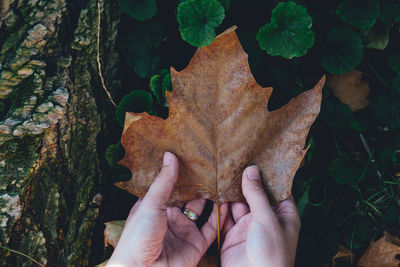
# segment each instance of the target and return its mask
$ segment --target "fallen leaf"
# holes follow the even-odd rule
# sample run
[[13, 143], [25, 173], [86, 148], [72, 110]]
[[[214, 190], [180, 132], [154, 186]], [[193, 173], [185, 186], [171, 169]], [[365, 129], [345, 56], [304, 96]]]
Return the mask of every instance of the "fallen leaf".
[[105, 246], [111, 245], [115, 248], [119, 240], [123, 230], [125, 224], [125, 220], [122, 220], [118, 221], [113, 221], [107, 222], [105, 223], [106, 227], [104, 231], [104, 240]]
[[353, 253], [342, 245], [339, 245], [339, 247], [338, 251], [332, 259], [332, 267], [338, 266], [342, 266], [346, 264], [349, 266], [353, 266], [353, 264], [355, 257], [354, 253]]
[[159, 171], [164, 151], [172, 151], [180, 160], [179, 178], [169, 201], [170, 205], [181, 204], [196, 198], [206, 198], [218, 203], [230, 201], [245, 201], [241, 192], [241, 175], [246, 166], [254, 164], [259, 167], [265, 188], [274, 202], [286, 199], [291, 193], [292, 180], [307, 150], [304, 146], [308, 131], [320, 111], [321, 91], [325, 80], [324, 76], [314, 88], [303, 93], [278, 110], [268, 111], [267, 104], [273, 89], [259, 86], [252, 75], [247, 60], [247, 55], [243, 50], [235, 32], [236, 27], [232, 27], [217, 37], [210, 46], [199, 48], [187, 67], [179, 72], [171, 67], [172, 92], [166, 92], [169, 109], [169, 116], [166, 120], [144, 113], [127, 112], [121, 142], [126, 151], [124, 159], [119, 163], [129, 168], [133, 175], [131, 180], [115, 184], [139, 197], [143, 197]]
[[107, 260], [95, 266], [98, 267], [105, 267], [107, 265], [108, 261], [109, 260]]
[[395, 257], [400, 254], [400, 240], [397, 238], [392, 236], [388, 233], [384, 231], [384, 236], [375, 242], [371, 242], [369, 246], [363, 255], [360, 259], [357, 264], [358, 267], [398, 267], [400, 263], [400, 260]]
[[356, 111], [364, 108], [369, 105], [370, 101], [366, 99], [370, 91], [369, 84], [365, 81], [361, 80], [362, 76], [361, 72], [357, 70], [353, 70], [342, 74], [333, 74], [328, 76], [327, 85], [330, 89], [331, 88], [336, 97], [343, 103], [348, 105], [352, 111]]

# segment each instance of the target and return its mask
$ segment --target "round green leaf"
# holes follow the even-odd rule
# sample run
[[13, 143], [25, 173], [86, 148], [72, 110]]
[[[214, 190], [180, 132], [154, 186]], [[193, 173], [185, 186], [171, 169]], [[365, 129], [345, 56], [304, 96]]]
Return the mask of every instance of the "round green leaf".
[[281, 56], [288, 59], [305, 55], [307, 51], [314, 43], [314, 33], [311, 29], [312, 23], [312, 19], [307, 13], [306, 8], [291, 1], [279, 3], [272, 13], [271, 22], [260, 28], [256, 37], [260, 47], [272, 56]]
[[151, 94], [147, 92], [139, 90], [135, 90], [130, 93], [124, 96], [120, 103], [118, 105], [115, 112], [115, 116], [121, 125], [122, 126], [124, 125], [125, 113], [129, 111], [137, 113], [146, 112], [152, 115], [153, 111], [153, 100]]
[[374, 25], [376, 21], [380, 14], [379, 2], [375, 0], [349, 0], [340, 4], [336, 11], [336, 13], [340, 18], [343, 21], [347, 23], [360, 29], [365, 29], [370, 27]]
[[366, 30], [365, 29], [366, 39], [366, 45], [364, 45], [368, 48], [371, 48], [381, 50], [385, 49], [388, 44], [389, 40], [389, 28], [382, 23], [378, 21], [373, 27]]
[[363, 110], [361, 110], [354, 112], [354, 119], [352, 122], [352, 128], [357, 131], [362, 132], [367, 131], [369, 128], [371, 124], [371, 116], [367, 109], [366, 111], [365, 109]]
[[117, 0], [118, 4], [123, 12], [127, 14], [131, 17], [137, 20], [142, 21], [147, 20], [153, 17], [156, 13], [157, 9], [157, 5], [155, 0]]
[[394, 52], [389, 59], [388, 63], [392, 70], [397, 73], [400, 74], [400, 52]]
[[363, 45], [361, 39], [357, 33], [346, 27], [337, 27], [333, 29], [328, 35], [326, 48], [322, 57], [322, 65], [328, 72], [333, 73], [343, 73], [352, 70], [360, 64], [363, 58]]
[[352, 162], [347, 160], [343, 160], [339, 158], [336, 158], [330, 163], [329, 168], [329, 172], [336, 182], [342, 184], [355, 184], [360, 181], [363, 177], [363, 169], [361, 165], [355, 162]]
[[400, 129], [400, 101], [399, 97], [390, 96], [385, 94], [386, 95], [381, 95], [376, 98], [373, 104], [373, 109], [375, 117], [385, 126], [396, 129]]
[[225, 17], [225, 12], [224, 8], [218, 0], [187, 0], [179, 4], [177, 18], [179, 25], [179, 30], [183, 39], [192, 45], [198, 47], [207, 46], [211, 44], [215, 37], [215, 28], [219, 26], [222, 21]]
[[321, 106], [321, 111], [320, 115], [322, 119], [333, 131], [338, 133], [351, 127], [354, 119], [354, 115], [349, 106], [341, 102], [336, 98], [328, 99], [324, 100]]
[[382, 4], [380, 20], [382, 21], [384, 25], [388, 26], [388, 27], [395, 23], [400, 21], [400, 4], [384, 3]]
[[115, 143], [107, 147], [105, 155], [106, 160], [110, 166], [116, 169], [117, 169], [121, 166], [118, 163], [119, 161], [123, 159], [125, 152], [120, 142]]
[[400, 96], [400, 74], [396, 77], [395, 77], [391, 83], [392, 91], [396, 96]]
[[149, 85], [151, 90], [155, 96], [159, 104], [165, 107], [168, 107], [168, 102], [167, 104], [165, 92], [166, 90], [171, 91], [172, 89], [170, 72], [166, 69], [163, 69], [160, 74], [155, 75], [150, 79], [150, 83]]
[[142, 78], [151, 77], [159, 68], [159, 64], [160, 58], [157, 50], [166, 39], [167, 37], [162, 27], [157, 23], [140, 23], [142, 24], [135, 25], [131, 32], [129, 32], [126, 40], [124, 50], [125, 58], [130, 67]]

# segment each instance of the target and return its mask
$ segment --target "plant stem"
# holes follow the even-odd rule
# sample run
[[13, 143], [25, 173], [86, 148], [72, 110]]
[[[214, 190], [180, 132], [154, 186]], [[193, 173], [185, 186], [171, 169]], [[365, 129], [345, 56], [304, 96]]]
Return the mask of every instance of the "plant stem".
[[218, 255], [220, 251], [220, 229], [219, 208], [218, 202], [216, 202], [216, 208], [217, 224], [217, 239]]
[[367, 65], [378, 79], [379, 80], [380, 80], [383, 85], [388, 86], [387, 82], [380, 76], [372, 65], [371, 65], [366, 61], [365, 61]]
[[42, 267], [45, 267], [45, 265], [44, 265], [28, 255], [25, 254], [19, 251], [11, 249], [7, 247], [3, 246], [0, 245], [0, 248], [2, 248], [9, 251], [23, 256], [34, 262], [38, 265]]

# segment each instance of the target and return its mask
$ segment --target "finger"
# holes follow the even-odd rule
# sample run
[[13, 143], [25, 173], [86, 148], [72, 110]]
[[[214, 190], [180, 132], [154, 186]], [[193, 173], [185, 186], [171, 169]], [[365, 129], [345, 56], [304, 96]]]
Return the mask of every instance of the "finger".
[[249, 206], [245, 204], [240, 202], [232, 202], [234, 203], [230, 203], [231, 213], [235, 223], [237, 223], [242, 217], [250, 212]]
[[196, 199], [189, 202], [185, 205], [185, 208], [190, 210], [194, 212], [199, 216], [200, 216], [204, 208], [206, 201], [206, 199]]
[[[206, 241], [207, 248], [210, 246], [215, 239], [217, 235], [217, 222], [216, 205], [214, 204], [213, 210], [207, 222], [205, 223], [201, 229], [201, 233], [202, 233]], [[226, 219], [228, 214], [228, 203], [224, 203], [219, 206], [219, 213], [220, 219], [219, 217], [220, 226], [224, 225]]]
[[274, 208], [275, 213], [282, 227], [285, 231], [287, 233], [291, 236], [288, 237], [292, 239], [294, 238], [298, 238], [297, 237], [299, 233], [301, 224], [299, 215], [293, 196], [290, 196], [289, 198], [276, 204]]
[[165, 210], [169, 198], [175, 183], [176, 183], [178, 177], [179, 165], [178, 161], [175, 155], [169, 152], [165, 152], [163, 159], [163, 166], [161, 170], [150, 187], [143, 200], [142, 206], [147, 209], [160, 209]]
[[138, 199], [132, 207], [127, 218], [128, 221], [135, 213], [140, 206], [140, 205], [142, 201], [142, 199]]
[[[224, 240], [226, 235], [235, 224], [235, 222], [230, 212], [228, 210], [228, 214], [227, 215], [221, 231], [222, 240]], [[229, 203], [229, 210], [232, 210], [231, 209], [231, 204], [233, 203]]]
[[262, 185], [261, 179], [259, 171], [257, 167], [253, 165], [246, 168], [243, 173], [242, 178], [242, 190], [245, 197], [249, 205], [250, 210], [253, 216], [253, 217], [261, 219], [263, 221], [270, 217], [274, 215], [267, 196]]

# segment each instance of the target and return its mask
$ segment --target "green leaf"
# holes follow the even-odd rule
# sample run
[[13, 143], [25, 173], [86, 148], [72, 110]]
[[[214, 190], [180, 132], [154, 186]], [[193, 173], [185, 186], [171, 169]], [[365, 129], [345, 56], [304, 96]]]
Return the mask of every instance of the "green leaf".
[[314, 33], [311, 29], [312, 23], [312, 19], [307, 13], [306, 8], [291, 1], [279, 3], [272, 12], [271, 22], [260, 28], [257, 35], [257, 40], [261, 48], [266, 51], [270, 56], [281, 56], [288, 59], [305, 55], [307, 51], [314, 43]]
[[366, 246], [371, 239], [371, 230], [361, 226], [356, 228], [355, 228], [354, 232], [346, 237], [346, 242], [348, 247], [354, 249], [358, 249]]
[[127, 62], [141, 78], [151, 77], [159, 69], [159, 61], [160, 61], [158, 49], [167, 38], [166, 34], [162, 27], [157, 23], [141, 23], [134, 26], [132, 31], [128, 33], [127, 40], [125, 44], [124, 54]]
[[373, 27], [366, 30], [365, 29], [366, 39], [366, 46], [367, 48], [371, 48], [381, 50], [385, 49], [388, 44], [389, 40], [389, 28], [381, 23], [382, 22], [377, 22]]
[[149, 85], [151, 90], [155, 96], [158, 103], [164, 107], [168, 107], [168, 102], [167, 104], [165, 92], [166, 90], [171, 91], [172, 89], [171, 81], [171, 77], [170, 73], [167, 69], [163, 69], [160, 74], [155, 75], [150, 79], [150, 83]]
[[115, 112], [116, 118], [122, 126], [124, 125], [125, 113], [129, 111], [137, 113], [146, 112], [152, 115], [153, 111], [153, 100], [151, 94], [147, 92], [138, 90], [135, 90], [130, 93], [124, 96], [120, 103], [119, 103]]
[[340, 132], [346, 129], [351, 127], [354, 119], [354, 115], [349, 106], [341, 102], [335, 97], [334, 99], [326, 100], [322, 103], [321, 110], [321, 117], [326, 124], [335, 132]]
[[370, 27], [374, 25], [376, 21], [380, 14], [379, 2], [375, 0], [349, 0], [340, 4], [337, 9], [336, 12], [340, 19], [345, 22], [360, 29], [365, 29]]
[[299, 214], [301, 218], [304, 217], [307, 205], [309, 202], [309, 192], [310, 186], [307, 186], [307, 187], [300, 198], [298, 200], [296, 206], [297, 204], [297, 207]]
[[157, 5], [155, 0], [117, 0], [117, 2], [123, 12], [135, 19], [141, 21], [147, 20], [153, 17], [156, 13], [157, 9]]
[[357, 131], [362, 132], [366, 131], [369, 129], [371, 122], [370, 115], [368, 111], [364, 109], [365, 110], [361, 110], [354, 112], [354, 119], [352, 122], [352, 128]]
[[400, 128], [400, 101], [399, 97], [390, 96], [385, 94], [386, 95], [381, 95], [376, 98], [372, 106], [374, 112], [374, 116], [385, 126], [396, 129]]
[[400, 52], [397, 51], [391, 55], [389, 59], [388, 63], [392, 70], [397, 73], [400, 74]]
[[125, 152], [120, 142], [118, 142], [109, 146], [108, 146], [106, 151], [105, 156], [107, 163], [112, 167], [116, 169], [118, 169], [120, 165], [119, 166], [118, 162], [123, 159]]
[[393, 25], [395, 23], [400, 21], [400, 4], [384, 3], [382, 4], [380, 20], [384, 23], [383, 24], [389, 27]]
[[347, 72], [352, 70], [360, 64], [363, 58], [363, 45], [359, 35], [350, 29], [346, 27], [337, 27], [332, 29], [327, 38], [327, 45], [322, 57], [322, 65], [328, 72], [337, 74]]
[[329, 168], [329, 172], [330, 174], [337, 183], [344, 184], [354, 184], [358, 183], [362, 179], [364, 175], [363, 168], [359, 163], [352, 161], [347, 160], [343, 160], [339, 158], [336, 158], [330, 163]]
[[215, 37], [215, 28], [219, 26], [222, 21], [225, 17], [225, 12], [224, 8], [218, 0], [187, 0], [180, 3], [178, 9], [177, 19], [179, 24], [179, 30], [183, 40], [187, 41], [190, 44], [197, 47], [207, 46], [212, 43]]
[[397, 96], [400, 96], [400, 73], [398, 76], [394, 78], [391, 84], [392, 88], [392, 92]]
[[219, 0], [219, 1], [222, 5], [227, 13], [228, 9], [229, 11], [230, 5], [230, 1], [232, 0]]

